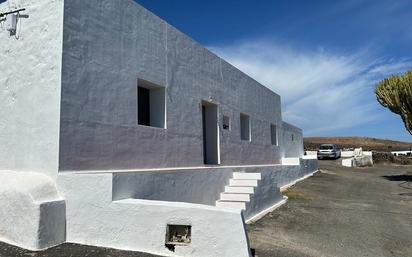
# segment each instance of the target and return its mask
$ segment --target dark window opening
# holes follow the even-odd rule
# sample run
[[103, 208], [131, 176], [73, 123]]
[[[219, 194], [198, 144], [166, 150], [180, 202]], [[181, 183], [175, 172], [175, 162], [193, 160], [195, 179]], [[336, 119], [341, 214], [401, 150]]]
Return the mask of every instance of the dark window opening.
[[138, 86], [137, 95], [138, 93], [137, 102], [137, 119], [139, 125], [149, 126], [161, 128], [165, 128], [165, 118], [165, 110], [166, 106], [165, 101], [165, 88], [144, 80], [138, 79]]
[[226, 130], [231, 130], [231, 126], [230, 117], [228, 116], [223, 115], [223, 129]]
[[271, 125], [271, 144], [274, 145], [278, 145], [277, 133], [277, 129], [276, 125], [272, 124]]
[[251, 133], [250, 122], [250, 118], [248, 115], [244, 114], [240, 114], [240, 128], [241, 140], [250, 141], [251, 141]]
[[138, 124], [143, 125], [150, 126], [150, 90], [142, 87], [138, 87]]

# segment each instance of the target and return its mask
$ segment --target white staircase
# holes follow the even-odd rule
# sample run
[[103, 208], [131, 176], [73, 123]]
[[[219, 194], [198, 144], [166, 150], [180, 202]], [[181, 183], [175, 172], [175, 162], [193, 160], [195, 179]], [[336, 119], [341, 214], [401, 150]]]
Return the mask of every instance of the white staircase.
[[220, 195], [220, 199], [216, 201], [216, 206], [219, 207], [232, 208], [246, 210], [246, 203], [250, 202], [250, 197], [254, 192], [254, 188], [258, 186], [258, 181], [261, 180], [261, 173], [255, 173], [233, 172], [233, 178], [229, 180], [229, 185], [225, 187], [225, 191]]

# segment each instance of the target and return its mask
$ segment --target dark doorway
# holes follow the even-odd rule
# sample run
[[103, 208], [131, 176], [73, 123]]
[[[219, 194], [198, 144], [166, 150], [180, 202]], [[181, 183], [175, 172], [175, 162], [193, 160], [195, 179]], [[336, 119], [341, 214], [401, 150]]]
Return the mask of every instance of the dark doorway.
[[220, 164], [219, 147], [219, 142], [218, 119], [218, 109], [217, 105], [206, 102], [202, 102], [202, 117], [203, 139], [203, 148], [204, 164], [210, 164], [215, 165]]

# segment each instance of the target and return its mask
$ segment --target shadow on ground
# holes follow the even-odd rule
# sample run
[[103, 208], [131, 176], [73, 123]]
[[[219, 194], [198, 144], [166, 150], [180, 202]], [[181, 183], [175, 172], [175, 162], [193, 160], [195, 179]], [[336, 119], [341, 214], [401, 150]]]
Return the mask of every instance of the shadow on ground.
[[381, 176], [384, 178], [390, 181], [399, 181], [412, 182], [412, 175], [406, 174], [402, 175], [397, 175], [385, 176]]
[[13, 246], [0, 242], [0, 257], [161, 257], [159, 256], [143, 253], [126, 251], [122, 251], [113, 249], [73, 244], [66, 243], [46, 250], [42, 251], [35, 252], [26, 250]]

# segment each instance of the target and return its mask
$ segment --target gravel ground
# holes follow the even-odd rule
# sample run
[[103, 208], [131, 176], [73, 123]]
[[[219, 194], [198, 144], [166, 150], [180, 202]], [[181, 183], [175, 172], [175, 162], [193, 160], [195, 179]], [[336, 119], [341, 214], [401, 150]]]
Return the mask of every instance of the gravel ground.
[[412, 172], [412, 166], [379, 165], [369, 168], [345, 168], [340, 166], [339, 161], [320, 161], [321, 172], [310, 178], [298, 184], [286, 192], [290, 199], [287, 203], [248, 228], [251, 247], [255, 249], [258, 257], [308, 257], [329, 256], [338, 257], [357, 256], [385, 257], [394, 256], [405, 257], [412, 256]]

